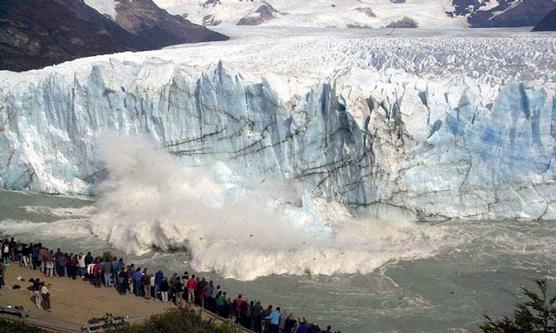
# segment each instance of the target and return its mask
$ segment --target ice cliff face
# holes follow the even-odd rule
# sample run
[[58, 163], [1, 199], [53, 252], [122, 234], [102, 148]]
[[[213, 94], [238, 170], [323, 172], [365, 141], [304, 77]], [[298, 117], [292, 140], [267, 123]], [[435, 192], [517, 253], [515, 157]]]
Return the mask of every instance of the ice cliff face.
[[[92, 193], [94, 182], [103, 175], [103, 166], [98, 157], [98, 140], [108, 129], [126, 134], [143, 133], [155, 139], [169, 151], [192, 165], [213, 158], [240, 166], [245, 174], [267, 174], [297, 181], [314, 194], [338, 201], [355, 208], [380, 214], [401, 213], [420, 219], [474, 218], [556, 219], [555, 155], [556, 141], [556, 101], [553, 88], [529, 82], [507, 81], [500, 85], [484, 83], [464, 75], [445, 78], [419, 76], [400, 69], [349, 68], [299, 86], [291, 93], [287, 77], [272, 75], [250, 80], [233, 65], [214, 64], [195, 68], [155, 58], [141, 62], [103, 58], [83, 66], [78, 64], [60, 71], [46, 71], [33, 80], [19, 78], [18, 83], [4, 85], [0, 93], [0, 183], [3, 188], [54, 193]], [[11, 81], [15, 74], [3, 73]]]

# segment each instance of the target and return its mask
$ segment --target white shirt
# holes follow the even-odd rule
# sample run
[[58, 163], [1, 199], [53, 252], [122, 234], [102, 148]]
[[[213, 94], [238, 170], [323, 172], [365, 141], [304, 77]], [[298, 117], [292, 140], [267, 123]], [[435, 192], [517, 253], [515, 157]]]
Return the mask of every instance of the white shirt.
[[84, 268], [86, 267], [85, 262], [85, 256], [81, 256], [80, 258], [78, 255], [78, 264], [80, 268]]

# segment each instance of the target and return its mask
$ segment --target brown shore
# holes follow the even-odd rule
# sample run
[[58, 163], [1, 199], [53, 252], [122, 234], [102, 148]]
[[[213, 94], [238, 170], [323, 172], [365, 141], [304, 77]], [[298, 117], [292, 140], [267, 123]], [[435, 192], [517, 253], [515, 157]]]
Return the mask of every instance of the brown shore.
[[[134, 319], [140, 320], [174, 307], [171, 303], [163, 303], [158, 300], [149, 300], [131, 295], [120, 296], [114, 288], [96, 288], [80, 278], [75, 279], [54, 277], [49, 278], [39, 271], [21, 267], [17, 264], [12, 263], [7, 268], [5, 274], [5, 284], [0, 291], [0, 306], [23, 306], [25, 310], [30, 312], [31, 318], [36, 317], [46, 318], [52, 321], [61, 321], [82, 326], [90, 319], [94, 317], [99, 318], [110, 312], [113, 316], [132, 315]], [[37, 277], [47, 283], [51, 296], [51, 312], [37, 308], [31, 300], [32, 292], [26, 288], [30, 286], [29, 279]], [[11, 289], [16, 284], [21, 286], [21, 289]], [[20, 283], [16, 277], [22, 277], [25, 281]]]

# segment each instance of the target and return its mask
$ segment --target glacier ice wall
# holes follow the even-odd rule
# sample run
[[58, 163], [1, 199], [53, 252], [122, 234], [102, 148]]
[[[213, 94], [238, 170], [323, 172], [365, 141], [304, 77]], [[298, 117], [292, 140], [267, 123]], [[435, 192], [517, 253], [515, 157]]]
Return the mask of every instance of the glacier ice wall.
[[440, 219], [457, 218], [480, 219], [497, 218], [556, 219], [555, 157], [556, 121], [556, 100], [551, 88], [515, 81], [501, 85], [481, 83], [465, 76], [446, 79], [421, 77], [398, 70], [352, 69], [298, 88], [292, 93], [284, 93], [287, 79], [276, 75], [254, 81], [221, 63], [197, 70], [170, 62], [153, 60], [141, 63], [113, 60], [93, 64], [75, 73], [50, 73], [0, 89], [0, 185], [7, 189], [72, 194], [93, 194], [96, 181], [104, 176], [104, 167], [99, 156], [99, 139], [108, 130], [126, 134], [146, 134], [188, 164], [200, 165], [207, 160], [218, 160], [241, 166], [242, 173], [270, 175], [296, 181], [315, 195], [342, 202], [352, 208], [377, 214], [402, 213], [418, 219]]

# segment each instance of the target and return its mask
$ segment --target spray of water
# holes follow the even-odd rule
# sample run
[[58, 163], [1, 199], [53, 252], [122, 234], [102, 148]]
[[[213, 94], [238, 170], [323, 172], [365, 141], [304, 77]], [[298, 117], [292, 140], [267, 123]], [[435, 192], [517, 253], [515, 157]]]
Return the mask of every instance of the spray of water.
[[92, 218], [91, 228], [96, 235], [128, 253], [141, 254], [156, 248], [163, 250], [186, 247], [190, 252], [192, 268], [199, 271], [213, 270], [227, 277], [248, 280], [271, 274], [302, 274], [309, 272], [316, 274], [367, 273], [389, 261], [403, 258], [407, 259], [432, 255], [438, 247], [443, 235], [442, 228], [416, 224], [405, 221], [388, 221], [354, 218], [342, 205], [316, 198], [286, 182], [255, 179], [246, 180], [231, 164], [220, 161], [212, 161], [193, 167], [185, 165], [147, 139], [140, 137], [122, 137], [107, 134], [103, 144], [102, 156], [110, 176], [101, 186], [97, 213]]

